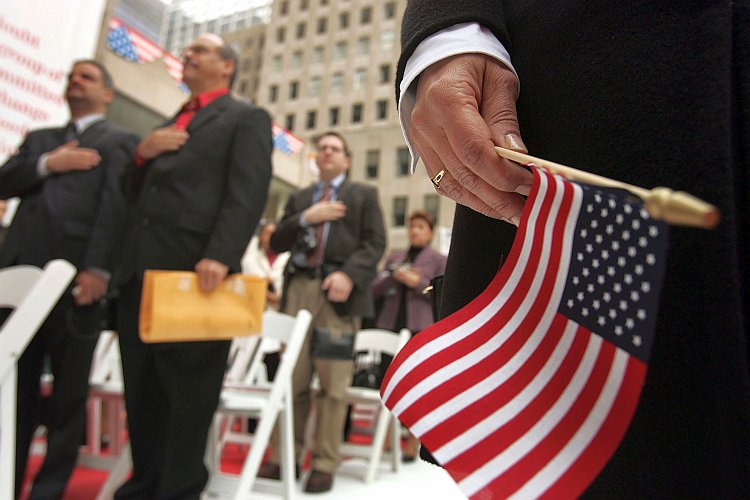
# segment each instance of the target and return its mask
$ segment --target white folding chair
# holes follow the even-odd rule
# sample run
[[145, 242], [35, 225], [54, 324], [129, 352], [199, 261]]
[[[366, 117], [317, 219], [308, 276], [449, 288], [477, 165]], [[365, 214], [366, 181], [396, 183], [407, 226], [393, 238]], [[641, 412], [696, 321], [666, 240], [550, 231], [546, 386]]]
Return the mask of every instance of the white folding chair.
[[[87, 436], [86, 443], [79, 456], [79, 464], [93, 468], [111, 470], [125, 443], [125, 423], [124, 394], [121, 359], [117, 334], [113, 331], [106, 330], [101, 333], [94, 352], [91, 372], [89, 380], [89, 396], [87, 404]], [[106, 409], [107, 427], [110, 439], [107, 452], [103, 453], [101, 449], [102, 433], [102, 416], [104, 407]]]
[[0, 307], [14, 309], [0, 329], [0, 498], [13, 498], [15, 462], [15, 448], [17, 363], [24, 350], [59, 299], [75, 275], [76, 271], [75, 267], [65, 260], [55, 260], [49, 262], [43, 270], [32, 266], [16, 266], [0, 270]]
[[[258, 421], [250, 449], [239, 476], [221, 473], [215, 461], [219, 453], [220, 430], [215, 420], [207, 448], [208, 463], [211, 469], [211, 476], [205, 492], [206, 497], [229, 497], [237, 500], [250, 498], [253, 490], [279, 494], [285, 498], [292, 498], [295, 483], [294, 470], [295, 465], [292, 396], [292, 374], [312, 318], [308, 311], [302, 310], [294, 317], [273, 311], [265, 311], [263, 318], [263, 329], [259, 346], [254, 355], [245, 382], [235, 387], [226, 387], [222, 390], [217, 415], [231, 415], [257, 418]], [[280, 418], [281, 483], [271, 480], [257, 479], [257, 473], [269, 442], [276, 419]], [[262, 344], [269, 338], [284, 344], [279, 366], [272, 382], [264, 381], [260, 373], [264, 373]]]
[[[391, 430], [391, 442], [389, 455], [394, 473], [399, 470], [401, 461], [400, 422], [385, 406], [381, 399], [378, 389], [352, 386], [346, 389], [346, 399], [353, 407], [353, 414], [364, 411], [360, 406], [369, 407], [373, 418], [374, 427], [372, 441], [369, 445], [349, 442], [342, 443], [340, 451], [342, 457], [355, 457], [364, 458], [367, 464], [364, 476], [364, 481], [369, 483], [374, 479], [383, 454], [383, 449], [389, 425]], [[399, 334], [386, 330], [378, 329], [364, 329], [357, 333], [354, 343], [354, 352], [377, 357], [381, 354], [387, 354], [393, 356], [404, 346], [411, 336], [409, 330], [403, 328]]]
[[[230, 362], [224, 381], [223, 388], [241, 388], [249, 386], [261, 386], [269, 383], [269, 375], [263, 362], [265, 355], [279, 351], [282, 343], [270, 336], [251, 336], [249, 337], [240, 337], [233, 339], [233, 349], [230, 349]], [[219, 432], [214, 460], [217, 468], [220, 462], [222, 452], [228, 444], [234, 444], [250, 446], [253, 439], [253, 433], [248, 431], [248, 419], [231, 414], [217, 413], [214, 423], [214, 429]]]

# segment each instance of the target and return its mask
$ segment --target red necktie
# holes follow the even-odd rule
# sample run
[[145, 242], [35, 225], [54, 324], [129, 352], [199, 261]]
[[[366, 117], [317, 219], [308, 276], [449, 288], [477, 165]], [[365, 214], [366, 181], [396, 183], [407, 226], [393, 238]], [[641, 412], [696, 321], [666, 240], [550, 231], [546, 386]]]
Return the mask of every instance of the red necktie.
[[[310, 255], [308, 261], [308, 266], [311, 268], [316, 267], [322, 261], [325, 249], [324, 232], [326, 223], [322, 222], [315, 227], [316, 247]], [[325, 184], [321, 197], [318, 201], [328, 201], [331, 199], [332, 189], [331, 184]]]
[[175, 126], [178, 128], [183, 130], [186, 129], [192, 119], [200, 108], [200, 100], [196, 97], [190, 101], [184, 106], [182, 111], [177, 117], [175, 121]]

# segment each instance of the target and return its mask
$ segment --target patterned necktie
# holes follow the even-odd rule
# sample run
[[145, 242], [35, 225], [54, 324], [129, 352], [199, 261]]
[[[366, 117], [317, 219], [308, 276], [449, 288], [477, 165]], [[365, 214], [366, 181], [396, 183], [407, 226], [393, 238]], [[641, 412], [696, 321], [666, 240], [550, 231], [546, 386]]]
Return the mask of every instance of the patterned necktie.
[[[327, 223], [323, 222], [315, 226], [315, 233], [316, 245], [308, 259], [308, 266], [311, 268], [317, 267], [322, 261], [325, 249], [324, 230]], [[332, 186], [329, 184], [325, 184], [320, 199], [317, 201], [330, 201], [332, 192]]]

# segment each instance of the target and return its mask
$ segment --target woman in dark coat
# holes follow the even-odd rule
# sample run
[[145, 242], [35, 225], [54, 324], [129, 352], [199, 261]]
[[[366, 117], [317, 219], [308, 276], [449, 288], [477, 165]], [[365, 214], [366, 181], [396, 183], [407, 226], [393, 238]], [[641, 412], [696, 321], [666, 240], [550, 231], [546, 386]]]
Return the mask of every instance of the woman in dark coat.
[[502, 43], [519, 78], [520, 94], [512, 71], [482, 54], [453, 56], [430, 66], [401, 93], [401, 115], [410, 144], [423, 159], [430, 178], [445, 169], [439, 192], [463, 204], [457, 207], [444, 285], [443, 312], [448, 315], [475, 298], [492, 279], [513, 238], [514, 226], [497, 219], [516, 221], [528, 189], [523, 171], [493, 156], [492, 143], [529, 151], [533, 155], [644, 187], [664, 186], [689, 192], [720, 207], [723, 219], [714, 231], [676, 227], [672, 229], [665, 282], [649, 370], [637, 411], [622, 443], [586, 494], [593, 497], [650, 498], [750, 498], [750, 374], [748, 368], [748, 262], [750, 170], [750, 2], [717, 0], [645, 2], [563, 1], [411, 0], [405, 13], [398, 81], [410, 76], [407, 63], [421, 42], [442, 30], [463, 23], [478, 23]]

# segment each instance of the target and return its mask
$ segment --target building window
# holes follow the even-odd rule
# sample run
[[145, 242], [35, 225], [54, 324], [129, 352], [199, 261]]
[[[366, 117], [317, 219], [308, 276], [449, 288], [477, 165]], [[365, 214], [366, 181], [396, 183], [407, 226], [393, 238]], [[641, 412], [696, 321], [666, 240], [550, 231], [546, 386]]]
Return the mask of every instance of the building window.
[[269, 87], [269, 101], [272, 103], [276, 103], [278, 99], [278, 85], [273, 85]]
[[361, 123], [363, 116], [363, 106], [360, 102], [352, 105], [351, 123]]
[[239, 84], [239, 93], [242, 95], [246, 95], [247, 93], [248, 82], [246, 80], [242, 80]]
[[290, 131], [294, 131], [295, 119], [295, 115], [293, 114], [287, 114], [285, 118], [285, 128]]
[[348, 28], [349, 24], [349, 13], [347, 12], [343, 12], [339, 14], [338, 23], [338, 25], [339, 29], [344, 29]]
[[330, 108], [329, 109], [329, 116], [328, 125], [331, 126], [335, 126], [339, 124], [340, 107], [332, 107]]
[[378, 177], [378, 173], [380, 160], [380, 150], [368, 150], [366, 153], [366, 170], [365, 174], [367, 179], [375, 179]]
[[371, 22], [372, 12], [372, 8], [370, 7], [363, 7], [360, 13], [360, 24], [368, 24]]
[[254, 45], [255, 39], [252, 37], [247, 37], [245, 41], [245, 46], [247, 47], [251, 47]]
[[312, 110], [307, 112], [306, 119], [306, 129], [314, 129], [316, 126], [316, 122], [317, 114], [315, 110]]
[[318, 34], [322, 34], [326, 32], [327, 30], [327, 18], [323, 17], [324, 18], [319, 18], [317, 22], [317, 32]]
[[376, 120], [383, 120], [387, 119], [388, 101], [384, 99], [376, 101]]
[[291, 63], [291, 67], [294, 68], [300, 68], [303, 64], [303, 52], [301, 51], [296, 51], [292, 54]]
[[395, 38], [394, 30], [387, 30], [380, 33], [380, 50], [385, 53], [393, 50]]
[[289, 2], [287, 1], [282, 1], [280, 5], [280, 14], [283, 16], [287, 15], [289, 10]]
[[391, 73], [391, 66], [388, 64], [384, 64], [379, 66], [379, 78], [378, 82], [381, 84], [390, 83]]
[[311, 60], [312, 63], [319, 63], [323, 62], [324, 58], [324, 47], [320, 46], [313, 48]]
[[397, 149], [396, 170], [396, 176], [402, 177], [408, 175], [410, 171], [410, 156], [409, 151], [407, 147], [401, 147]]
[[395, 17], [396, 11], [396, 2], [394, 1], [390, 1], [392, 2], [387, 2], [384, 6], [384, 18], [387, 19], [391, 19]]
[[308, 9], [309, 4], [309, 0], [300, 0], [300, 10], [304, 11]]
[[428, 194], [424, 196], [423, 208], [434, 216], [435, 225], [438, 223], [439, 207], [439, 203], [440, 197], [438, 194]]
[[285, 40], [286, 31], [285, 27], [279, 27], [276, 32], [276, 41], [279, 43], [283, 43]]
[[299, 23], [296, 28], [296, 37], [297, 39], [301, 39], [305, 37], [306, 29], [306, 23]]
[[341, 93], [343, 89], [343, 84], [344, 78], [343, 73], [337, 72], [332, 75], [331, 80], [331, 89], [330, 89], [332, 93]]
[[282, 67], [282, 56], [280, 55], [276, 55], [272, 57], [271, 66], [272, 70], [276, 72], [281, 71]]
[[364, 36], [357, 39], [356, 53], [360, 55], [365, 55], [369, 53], [370, 41], [369, 37]]
[[299, 84], [298, 81], [293, 81], [289, 83], [289, 99], [296, 99], [298, 95], [299, 88]]
[[[207, 32], [212, 33], [216, 33], [216, 20], [211, 20], [213, 21], [209, 21], [207, 25]], [[182, 28], [183, 30], [185, 29], [185, 25], [184, 24]]]
[[334, 47], [334, 59], [342, 59], [346, 58], [347, 44], [345, 41], [338, 41]]
[[320, 95], [321, 85], [321, 79], [319, 76], [311, 77], [308, 83], [308, 95], [312, 97], [316, 97]]
[[252, 58], [245, 58], [242, 63], [242, 72], [247, 72], [251, 70], [252, 66]]
[[361, 90], [366, 88], [367, 82], [367, 68], [359, 68], [355, 70], [353, 77], [353, 90]]
[[407, 201], [408, 201], [406, 197], [393, 197], [393, 227], [401, 227], [405, 226], [406, 221], [407, 207]]

